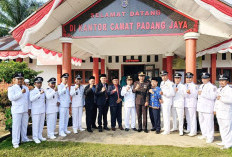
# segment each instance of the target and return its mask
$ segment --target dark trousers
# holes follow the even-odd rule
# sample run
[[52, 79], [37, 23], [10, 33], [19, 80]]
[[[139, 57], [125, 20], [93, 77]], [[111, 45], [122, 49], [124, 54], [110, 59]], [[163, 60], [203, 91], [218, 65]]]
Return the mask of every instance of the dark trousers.
[[96, 126], [95, 123], [96, 119], [97, 109], [96, 105], [90, 105], [92, 106], [88, 105], [85, 105], [86, 113], [86, 123], [87, 129], [91, 129], [92, 127]]
[[103, 119], [103, 123], [104, 127], [107, 127], [107, 119], [108, 107], [109, 106], [105, 105], [100, 106], [99, 104], [98, 109], [98, 123], [99, 127], [102, 127], [102, 117]]
[[[149, 112], [151, 120], [152, 125], [152, 129], [153, 127], [156, 131], [160, 131], [161, 127], [160, 126], [160, 109], [157, 109], [149, 108]], [[153, 118], [153, 123], [152, 121]]]
[[92, 126], [92, 127], [96, 127], [96, 123], [97, 113], [97, 106], [96, 103], [93, 107], [92, 116], [92, 124], [91, 122]]
[[147, 129], [147, 106], [136, 104], [136, 109], [138, 120], [138, 125], [139, 129], [142, 129], [142, 115], [143, 117], [143, 129]]
[[111, 127], [114, 128], [115, 128], [116, 124], [116, 119], [117, 121], [119, 126], [122, 126], [122, 106], [110, 106], [111, 120]]
[[153, 110], [150, 106], [149, 109], [149, 114], [152, 126], [153, 129], [155, 125], [153, 113]]

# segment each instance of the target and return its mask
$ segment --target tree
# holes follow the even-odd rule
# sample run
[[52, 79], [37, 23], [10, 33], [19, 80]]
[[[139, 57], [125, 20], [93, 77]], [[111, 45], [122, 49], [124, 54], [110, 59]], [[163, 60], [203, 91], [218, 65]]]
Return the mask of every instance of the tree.
[[7, 83], [11, 83], [13, 77], [16, 72], [23, 72], [24, 74], [24, 78], [26, 78], [30, 80], [30, 83], [33, 83], [34, 78], [39, 74], [43, 72], [42, 71], [38, 71], [38, 72], [34, 70], [29, 68], [27, 64], [28, 63], [22, 62], [6, 61], [2, 61], [0, 64], [0, 82], [5, 81]]
[[0, 0], [0, 36], [2, 36], [7, 35], [10, 30], [17, 25], [31, 14], [38, 8], [44, 4], [35, 0]]

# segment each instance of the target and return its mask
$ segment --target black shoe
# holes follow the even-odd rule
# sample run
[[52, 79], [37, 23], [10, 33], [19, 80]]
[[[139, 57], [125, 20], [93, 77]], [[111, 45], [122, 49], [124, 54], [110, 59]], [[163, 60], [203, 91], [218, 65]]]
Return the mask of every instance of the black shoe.
[[100, 132], [104, 131], [102, 129], [102, 127], [98, 127], [99, 132]]
[[143, 129], [138, 129], [138, 132], [141, 132], [142, 130]]
[[125, 129], [121, 126], [119, 126], [120, 131], [121, 130], [123, 130]]
[[128, 127], [127, 129], [126, 127], [125, 131], [129, 131]]
[[93, 131], [91, 129], [87, 129], [88, 132], [92, 133]]
[[97, 126], [96, 125], [91, 127], [94, 129], [97, 129]]
[[148, 133], [148, 130], [146, 129], [143, 130], [145, 131], [143, 132]]
[[153, 128], [152, 127], [151, 131], [155, 131], [157, 129]]
[[134, 131], [139, 131], [135, 128], [131, 129]]
[[110, 128], [113, 130], [111, 131], [116, 131], [116, 128], [114, 127]]
[[110, 131], [111, 130], [107, 127], [104, 127], [104, 130]]
[[157, 132], [156, 130], [156, 134], [160, 134], [160, 133], [159, 129]]

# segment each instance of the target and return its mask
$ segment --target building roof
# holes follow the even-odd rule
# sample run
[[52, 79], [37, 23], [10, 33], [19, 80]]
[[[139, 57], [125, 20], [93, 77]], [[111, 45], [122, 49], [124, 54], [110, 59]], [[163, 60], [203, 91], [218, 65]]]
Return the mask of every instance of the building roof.
[[[35, 45], [29, 44], [26, 45], [26, 49], [23, 51], [21, 51], [21, 49], [19, 45], [15, 39], [12, 36], [8, 35], [10, 36], [1, 37], [0, 40], [0, 59], [5, 60], [10, 59], [25, 58], [29, 57], [33, 59], [38, 59], [36, 58], [41, 57], [46, 58], [47, 61], [53, 61], [57, 63], [62, 63], [62, 53], [58, 53], [54, 51], [49, 50]], [[72, 64], [76, 66], [80, 66], [82, 62], [82, 60], [75, 57], [72, 57], [71, 60]]]
[[[62, 47], [59, 40], [62, 36], [62, 25], [78, 14], [81, 13], [91, 5], [96, 2], [100, 2], [102, 0], [51, 0], [35, 13], [12, 30], [12, 34], [22, 47], [23, 52], [28, 42], [29, 43], [34, 44], [38, 46], [53, 50], [58, 52], [62, 52]], [[114, 38], [96, 38], [74, 39], [72, 49], [72, 55], [84, 59], [91, 55], [95, 56], [114, 55], [122, 55], [129, 54], [127, 55], [152, 54], [161, 54], [173, 52], [181, 56], [185, 56], [185, 43], [182, 36], [152, 36], [147, 38], [140, 37], [132, 38], [128, 37], [126, 38], [122, 37]], [[231, 27], [232, 15], [231, 17], [232, 7], [217, 0], [162, 0], [154, 0], [158, 2], [163, 3], [195, 19], [199, 20], [199, 32], [201, 35], [198, 40], [197, 51], [199, 52], [229, 39], [232, 37], [232, 31]]]

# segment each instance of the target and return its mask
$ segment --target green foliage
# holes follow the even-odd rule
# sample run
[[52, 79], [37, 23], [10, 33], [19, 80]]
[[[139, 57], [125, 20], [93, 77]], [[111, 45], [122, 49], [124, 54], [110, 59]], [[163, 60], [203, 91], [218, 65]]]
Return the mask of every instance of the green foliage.
[[27, 63], [23, 62], [19, 63], [21, 62], [8, 61], [10, 62], [1, 62], [0, 65], [0, 82], [4, 80], [7, 83], [11, 83], [12, 81], [13, 76], [15, 73], [16, 72], [23, 72], [24, 74], [24, 78], [30, 79], [30, 81], [34, 81], [33, 80], [36, 76], [42, 72], [43, 71], [40, 71], [38, 72], [32, 69], [28, 68], [28, 67]]
[[11, 109], [10, 107], [9, 107], [5, 109], [5, 119], [6, 117], [5, 123], [5, 127], [6, 125], [5, 130], [11, 130], [12, 126], [12, 122]]
[[43, 4], [42, 2], [38, 2], [37, 0], [0, 0], [0, 25], [5, 28], [4, 29], [0, 29], [0, 35], [3, 36], [7, 35], [10, 30], [17, 25], [31, 14]]
[[9, 107], [11, 104], [11, 103], [8, 98], [8, 97], [7, 93], [8, 95], [7, 90], [2, 90], [4, 91], [0, 91], [0, 106], [3, 110], [5, 107]]

